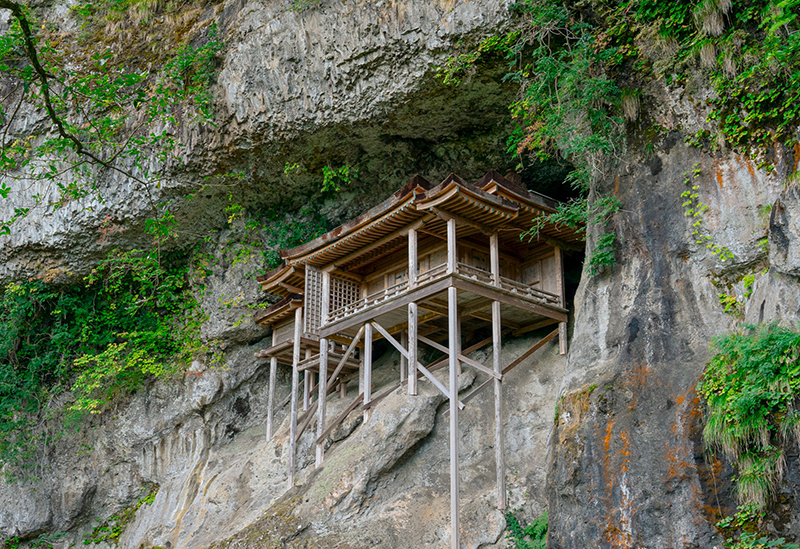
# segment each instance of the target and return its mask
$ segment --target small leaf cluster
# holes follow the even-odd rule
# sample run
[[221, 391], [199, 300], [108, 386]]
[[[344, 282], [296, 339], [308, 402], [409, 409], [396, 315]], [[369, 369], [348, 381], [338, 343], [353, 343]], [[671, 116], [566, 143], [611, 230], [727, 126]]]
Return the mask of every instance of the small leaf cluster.
[[607, 195], [599, 195], [592, 202], [585, 196], [562, 203], [558, 205], [556, 212], [536, 218], [530, 229], [522, 234], [521, 238], [535, 239], [542, 229], [549, 224], [554, 224], [558, 226], [565, 226], [578, 231], [586, 239], [586, 226], [591, 225], [605, 228], [598, 238], [588, 260], [590, 276], [596, 276], [603, 267], [615, 265], [616, 233], [609, 229], [611, 218], [621, 207], [620, 201], [615, 197]]
[[319, 205], [313, 200], [295, 214], [287, 213], [287, 209], [278, 207], [265, 213], [263, 217], [263, 253], [267, 263], [267, 268], [277, 268], [282, 261], [278, 250], [291, 248], [309, 241], [323, 234], [329, 230], [328, 223], [319, 210]]
[[525, 527], [522, 524], [513, 512], [506, 513], [506, 539], [509, 540], [509, 547], [512, 549], [545, 549], [546, 545], [548, 525], [548, 520], [547, 511], [546, 511]]
[[332, 191], [337, 192], [341, 191], [342, 186], [348, 186], [352, 183], [354, 179], [358, 178], [358, 169], [352, 166], [345, 164], [337, 168], [333, 168], [327, 165], [323, 166], [322, 170], [323, 178], [321, 190], [324, 193]]
[[737, 495], [740, 502], [750, 504], [757, 510], [763, 509], [772, 498], [785, 470], [785, 447], [787, 443], [800, 441], [800, 413], [796, 410], [800, 391], [800, 332], [775, 324], [757, 326], [747, 325], [739, 331], [715, 338], [713, 342], [714, 355], [709, 362], [698, 386], [698, 392], [706, 401], [707, 413], [704, 437], [709, 446], [720, 450], [735, 466]]

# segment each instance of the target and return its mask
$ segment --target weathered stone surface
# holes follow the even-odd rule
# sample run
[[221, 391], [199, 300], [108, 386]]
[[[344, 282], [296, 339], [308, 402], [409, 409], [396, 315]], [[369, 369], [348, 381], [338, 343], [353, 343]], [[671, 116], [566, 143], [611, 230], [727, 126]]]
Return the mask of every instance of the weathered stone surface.
[[[258, 347], [232, 343], [226, 353], [227, 367], [194, 363], [182, 379], [154, 385], [111, 414], [99, 418], [56, 446], [54, 459], [42, 481], [0, 485], [0, 534], [31, 539], [40, 533], [67, 532], [62, 544], [79, 543], [98, 522], [137, 502], [153, 484], [160, 487], [153, 503], [141, 507], [120, 541], [120, 547], [206, 547], [218, 542], [227, 547], [325, 547], [404, 546], [440, 548], [449, 537], [449, 430], [443, 397], [428, 382], [420, 382], [421, 396], [409, 398], [401, 388], [377, 405], [366, 425], [353, 413], [348, 428], [331, 438], [324, 468], [314, 472], [313, 425], [299, 440], [297, 485], [287, 493], [288, 405], [278, 411], [276, 436], [268, 443], [264, 436], [267, 367], [252, 357]], [[526, 519], [540, 514], [545, 505], [543, 494], [547, 445], [557, 393], [566, 360], [557, 354], [557, 344], [548, 344], [510, 374], [506, 386], [506, 422], [511, 503]], [[462, 412], [462, 533], [467, 547], [501, 547], [505, 519], [494, 507], [493, 395], [487, 389]], [[375, 395], [399, 376], [398, 355], [389, 352], [375, 362]], [[505, 343], [502, 360], [510, 362], [536, 340], [533, 336]], [[328, 416], [335, 417], [356, 396], [357, 382], [353, 380], [346, 400], [331, 395]], [[288, 370], [281, 368], [277, 393], [279, 402], [288, 394]], [[475, 372], [467, 367], [459, 382], [462, 391], [474, 386]], [[472, 355], [476, 360], [490, 360], [489, 349]]]
[[[9, 182], [12, 191], [8, 199], [0, 200], [0, 218], [9, 218], [16, 207], [31, 207], [30, 215], [15, 225], [11, 235], [0, 236], [0, 280], [57, 272], [63, 277], [85, 274], [95, 261], [117, 246], [128, 248], [146, 246], [151, 239], [144, 232], [144, 220], [153, 216], [152, 204], [177, 199], [173, 207], [181, 231], [176, 246], [224, 225], [230, 183], [205, 177], [242, 171], [246, 177], [235, 193], [239, 204], [256, 207], [285, 204], [295, 208], [320, 187], [321, 165], [336, 162], [359, 166], [362, 184], [332, 199], [323, 212], [336, 222], [353, 217], [405, 183], [417, 170], [439, 179], [457, 167], [463, 177], [480, 177], [487, 169], [508, 166], [502, 130], [514, 89], [479, 75], [457, 89], [445, 87], [433, 78], [433, 70], [452, 54], [457, 41], [473, 42], [507, 24], [507, 2], [478, 1], [326, 2], [311, 10], [295, 11], [288, 0], [255, 1], [229, 0], [221, 7], [208, 7], [209, 22], [219, 14], [219, 28], [226, 47], [214, 90], [216, 125], [195, 126], [177, 112], [185, 164], [147, 192], [141, 184], [114, 171], [102, 174], [97, 191], [54, 210], [34, 204], [32, 196], [39, 194], [46, 203], [56, 197], [57, 188], [46, 181], [21, 184]], [[21, 113], [10, 135], [39, 135], [46, 126], [43, 112]], [[302, 162], [310, 174], [289, 177], [283, 174], [285, 162]], [[180, 199], [207, 184], [191, 201]], [[69, 184], [74, 174], [65, 174], [62, 183]], [[56, 9], [56, 19], [69, 15]]]
[[770, 250], [770, 263], [778, 272], [795, 277], [800, 277], [800, 190], [796, 185], [792, 185], [783, 192], [773, 205], [770, 214], [769, 236]]
[[[782, 193], [780, 178], [755, 170], [750, 160], [731, 153], [704, 154], [667, 137], [661, 144], [659, 171], [644, 165], [624, 165], [606, 189], [620, 197], [625, 207], [618, 217], [620, 263], [606, 276], [583, 279], [576, 300], [576, 324], [548, 479], [551, 548], [616, 547], [704, 548], [723, 545], [710, 512], [718, 507], [714, 493], [707, 490], [708, 472], [699, 431], [702, 408], [694, 390], [709, 355], [709, 339], [734, 327], [735, 318], [724, 314], [717, 295], [747, 274], [763, 271], [764, 253], [757, 243], [767, 235], [766, 218], [759, 213]], [[744, 303], [746, 317], [764, 321], [796, 319], [800, 288], [783, 275], [758, 276], [753, 295]], [[701, 176], [690, 178], [707, 210], [702, 230], [735, 253], [735, 260], [724, 263], [695, 241], [681, 205], [685, 179], [697, 165]], [[775, 232], [770, 230], [770, 247]]]

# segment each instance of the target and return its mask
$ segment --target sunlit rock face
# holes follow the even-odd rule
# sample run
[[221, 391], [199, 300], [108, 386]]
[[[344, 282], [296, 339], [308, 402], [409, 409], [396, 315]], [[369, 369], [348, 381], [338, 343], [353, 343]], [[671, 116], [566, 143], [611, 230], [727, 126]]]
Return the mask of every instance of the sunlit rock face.
[[[357, 2], [325, 2], [309, 10], [295, 10], [289, 1], [251, 2], [234, 1], [205, 8], [208, 21], [216, 21], [225, 46], [213, 88], [215, 123], [202, 125], [191, 122], [189, 110], [176, 112], [180, 161], [166, 165], [167, 177], [148, 187], [115, 170], [97, 170], [96, 190], [53, 209], [45, 205], [57, 199], [58, 187], [49, 181], [9, 181], [10, 197], [0, 201], [0, 216], [8, 220], [16, 208], [31, 207], [29, 215], [14, 225], [11, 235], [0, 237], [0, 280], [49, 272], [65, 278], [81, 275], [114, 247], [132, 248], [146, 245], [150, 238], [144, 231], [144, 221], [153, 216], [153, 206], [170, 200], [179, 225], [178, 237], [171, 243], [177, 247], [226, 224], [225, 207], [232, 191], [225, 174], [244, 174], [233, 188], [236, 202], [253, 210], [279, 204], [298, 209], [311, 193], [319, 192], [321, 166], [348, 164], [359, 167], [359, 180], [332, 200], [324, 213], [334, 223], [353, 217], [401, 186], [417, 172], [436, 180], [456, 169], [464, 178], [481, 177], [489, 168], [502, 169], [513, 165], [505, 150], [509, 104], [515, 93], [513, 86], [501, 83], [505, 60], [475, 74], [459, 87], [445, 86], [434, 72], [464, 44], [473, 44], [508, 24], [506, 2], [472, 1]], [[41, 136], [50, 126], [42, 111], [19, 112], [9, 134], [18, 137]], [[78, 33], [69, 10], [56, 4], [47, 15], [63, 28]], [[286, 163], [302, 163], [308, 173], [288, 176], [283, 171]], [[66, 172], [59, 181], [65, 185], [82, 176]], [[147, 168], [153, 173], [164, 167], [155, 158]], [[143, 172], [125, 165], [120, 165], [141, 177]], [[34, 203], [36, 194], [43, 198], [41, 206]]]

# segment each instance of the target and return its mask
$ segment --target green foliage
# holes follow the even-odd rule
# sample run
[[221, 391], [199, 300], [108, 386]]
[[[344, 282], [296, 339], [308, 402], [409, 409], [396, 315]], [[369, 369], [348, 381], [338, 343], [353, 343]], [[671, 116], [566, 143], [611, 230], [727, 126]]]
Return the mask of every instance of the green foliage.
[[[3, 138], [0, 144], [0, 173], [4, 181], [0, 187], [0, 200], [15, 194], [20, 204], [28, 197], [23, 194], [33, 180], [44, 181], [58, 193], [33, 195], [30, 205], [20, 206], [0, 222], [0, 234], [8, 234], [15, 222], [29, 214], [32, 208], [58, 209], [69, 202], [99, 191], [97, 179], [104, 170], [117, 171], [138, 184], [156, 214], [159, 209], [151, 194], [169, 170], [180, 164], [179, 113], [186, 111], [190, 118], [204, 124], [212, 121], [210, 88], [216, 76], [215, 60], [223, 48], [214, 22], [208, 25], [204, 36], [194, 36], [197, 46], [184, 44], [159, 55], [165, 62], [143, 67], [130, 51], [140, 48], [140, 43], [124, 47], [98, 40], [80, 48], [69, 34], [50, 34], [48, 21], [37, 21], [33, 12], [24, 9], [12, 17], [9, 31], [0, 37], [0, 74], [16, 85], [6, 107], [0, 107]], [[101, 22], [114, 20], [114, 13], [124, 22], [131, 10], [158, 8], [159, 4], [136, 0], [107, 0], [78, 5], [73, 13], [85, 25], [99, 27]], [[39, 136], [16, 136], [9, 132], [17, 115], [27, 109], [45, 112], [52, 131], [42, 131]]]
[[190, 100], [194, 102], [200, 119], [207, 122], [211, 121], [213, 117], [211, 87], [216, 78], [216, 72], [215, 61], [224, 48], [224, 43], [218, 38], [218, 31], [216, 23], [212, 23], [209, 27], [205, 42], [197, 47], [186, 45], [176, 53], [175, 57], [168, 62], [165, 67], [165, 78], [161, 81], [159, 91], [163, 96], [171, 101], [177, 100], [181, 101]]
[[140, 499], [134, 504], [111, 516], [94, 528], [92, 532], [82, 543], [87, 545], [105, 542], [111, 544], [117, 544], [121, 536], [127, 527], [134, 519], [137, 511], [144, 505], [149, 505], [153, 503], [158, 492], [158, 486], [152, 486], [147, 495]]
[[787, 543], [784, 537], [777, 538], [773, 538], [755, 533], [743, 533], [735, 540], [730, 538], [725, 545], [731, 549], [766, 549], [770, 548], [779, 549], [800, 549], [800, 545], [793, 543]]
[[590, 276], [596, 276], [604, 266], [613, 266], [615, 262], [615, 244], [616, 234], [608, 229], [612, 215], [620, 209], [621, 203], [614, 196], [602, 195], [590, 203], [587, 197], [572, 200], [558, 205], [556, 212], [536, 218], [530, 229], [521, 235], [522, 238], [534, 239], [538, 237], [541, 231], [549, 222], [559, 226], [565, 226], [578, 231], [585, 237], [587, 224], [602, 227], [606, 230], [601, 233], [588, 259]]
[[736, 295], [732, 295], [722, 292], [718, 294], [719, 302], [725, 313], [738, 317], [743, 316], [743, 303]]
[[704, 229], [703, 218], [704, 213], [709, 209], [708, 205], [702, 202], [699, 197], [699, 185], [693, 184], [693, 180], [700, 176], [701, 171], [696, 163], [691, 173], [687, 172], [684, 173], [684, 184], [690, 188], [683, 191], [680, 196], [684, 199], [682, 205], [685, 209], [684, 215], [692, 220], [692, 236], [695, 240], [695, 243], [703, 245], [715, 256], [722, 262], [732, 261], [736, 258], [730, 249], [715, 242], [710, 234]]
[[318, 7], [322, 4], [322, 0], [291, 0], [290, 10], [295, 11], [302, 11], [316, 7]]
[[574, 18], [567, 6], [542, 0], [526, 0], [515, 5], [524, 22], [517, 42], [510, 47], [500, 40], [510, 60], [524, 59], [507, 78], [522, 84], [522, 96], [510, 106], [512, 114], [519, 124], [517, 130], [509, 140], [509, 150], [518, 154], [528, 152], [543, 160], [558, 154], [570, 159], [577, 169], [571, 174], [571, 184], [588, 192], [600, 160], [615, 150], [620, 142], [622, 120], [616, 113], [621, 103], [621, 90], [602, 68], [614, 51], [603, 47], [596, 42], [594, 28], [590, 23]]
[[[47, 465], [47, 448], [63, 434], [62, 421], [66, 412], [75, 419], [85, 412], [100, 413], [115, 397], [135, 391], [149, 379], [176, 373], [199, 348], [200, 312], [187, 280], [187, 267], [166, 266], [160, 261], [158, 251], [115, 251], [98, 265], [80, 285], [56, 287], [42, 279], [7, 285], [0, 295], [0, 462], [16, 467], [27, 476], [38, 476]], [[57, 404], [70, 391], [74, 399], [69, 405]]]
[[264, 255], [267, 261], [267, 268], [275, 268], [280, 265], [281, 261], [279, 250], [294, 247], [309, 241], [327, 232], [328, 226], [324, 217], [320, 214], [318, 205], [312, 201], [297, 214], [286, 213], [284, 209], [278, 208], [265, 214], [264, 218], [265, 222], [263, 226], [264, 240]]
[[[590, 274], [596, 275], [601, 267], [613, 265], [616, 237], [609, 229], [612, 214], [621, 206], [616, 198], [602, 195], [590, 201], [588, 196], [602, 165], [618, 148], [622, 140], [623, 118], [619, 115], [623, 105], [623, 92], [604, 69], [618, 52], [616, 47], [607, 47], [597, 41], [597, 28], [582, 18], [576, 18], [566, 5], [542, 0], [523, 0], [512, 7], [518, 15], [517, 27], [504, 35], [486, 38], [475, 50], [451, 57], [438, 72], [445, 82], [458, 84], [466, 73], [484, 56], [499, 53], [509, 60], [510, 71], [505, 78], [521, 85], [520, 97], [509, 106], [517, 127], [508, 140], [508, 150], [522, 159], [528, 154], [543, 162], [549, 159], [568, 158], [575, 168], [566, 179], [580, 194], [580, 198], [561, 205], [556, 213], [538, 219], [524, 237], [536, 237], [547, 222], [584, 230], [585, 224], [599, 224], [603, 228], [594, 250], [589, 255]], [[627, 91], [629, 111], [632, 97], [638, 102], [639, 92]]]
[[545, 549], [546, 545], [548, 525], [547, 510], [543, 514], [534, 520], [527, 527], [522, 525], [513, 512], [506, 513], [506, 539], [510, 542], [509, 547], [513, 549]]
[[730, 549], [764, 549], [768, 548], [785, 549], [800, 549], [799, 545], [792, 543], [786, 543], [784, 538], [773, 538], [758, 533], [758, 527], [761, 520], [766, 514], [763, 510], [751, 504], [746, 504], [739, 507], [734, 515], [725, 518], [717, 523], [717, 528], [721, 530], [726, 537], [725, 546]]
[[716, 338], [713, 343], [715, 354], [710, 361], [697, 389], [707, 403], [707, 419], [704, 435], [707, 444], [720, 450], [737, 467], [736, 486], [738, 499], [759, 511], [766, 506], [784, 475], [784, 447], [791, 440], [800, 441], [800, 414], [795, 410], [800, 384], [800, 332], [773, 324], [758, 327], [746, 326], [740, 331]]
[[357, 168], [345, 164], [336, 169], [326, 165], [322, 167], [323, 180], [321, 189], [323, 193], [331, 191], [338, 193], [343, 185], [347, 186], [351, 184], [353, 180], [358, 177], [358, 172]]
[[616, 234], [613, 232], [606, 232], [599, 237], [591, 255], [589, 259], [589, 272], [590, 276], [596, 276], [601, 268], [605, 266], [613, 266], [615, 262], [614, 254], [616, 249], [615, 242]]

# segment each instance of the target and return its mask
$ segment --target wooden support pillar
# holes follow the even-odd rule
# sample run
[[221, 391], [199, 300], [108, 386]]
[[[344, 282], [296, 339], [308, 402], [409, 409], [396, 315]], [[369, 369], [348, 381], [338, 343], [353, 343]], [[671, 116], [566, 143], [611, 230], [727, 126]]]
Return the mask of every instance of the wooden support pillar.
[[418, 328], [418, 309], [416, 301], [408, 304], [408, 348], [407, 346], [408, 356], [409, 371], [408, 380], [408, 394], [415, 397], [418, 393], [417, 384]]
[[455, 219], [449, 218], [447, 221], [447, 269], [448, 273], [454, 273], [457, 269], [457, 242], [456, 240], [457, 236]]
[[[400, 382], [404, 383], [408, 375], [408, 359], [401, 354], [400, 359]], [[408, 349], [408, 335], [406, 330], [401, 330], [400, 335], [400, 341], [401, 345], [404, 349]]]
[[[274, 407], [277, 372], [277, 357], [272, 356], [270, 360], [270, 368], [268, 394], [268, 406], [267, 415], [266, 436], [267, 440], [271, 440], [273, 433]], [[272, 346], [275, 347], [277, 340], [277, 332], [273, 327], [272, 338]]]
[[[457, 288], [451, 286], [448, 290], [449, 356], [450, 435], [451, 516], [451, 549], [460, 549], [459, 512], [459, 445], [458, 422], [459, 409], [458, 404], [458, 376], [460, 348], [460, 332], [458, 324], [458, 303]], [[450, 234], [455, 232], [455, 226], [448, 221], [448, 251], [451, 243]]]
[[[560, 299], [560, 307], [566, 307], [565, 294], [564, 273], [563, 256], [561, 248], [558, 246], [554, 247], [557, 289]], [[559, 323], [559, 351], [561, 355], [566, 355], [568, 351], [568, 334], [566, 321]]]
[[322, 300], [320, 310], [320, 325], [323, 326], [327, 324], [330, 311], [330, 300], [331, 294], [330, 290], [331, 282], [331, 273], [327, 270], [322, 271], [322, 282], [321, 286]]
[[[494, 378], [495, 413], [495, 439], [494, 443], [496, 462], [497, 488], [497, 508], [503, 511], [506, 507], [506, 493], [504, 451], [502, 379]], [[493, 368], [496, 373], [502, 375], [501, 353], [502, 335], [500, 302], [494, 301], [492, 305], [492, 328], [493, 350]]]
[[[328, 389], [327, 377], [328, 359], [328, 349], [329, 345], [327, 339], [323, 338], [320, 341], [319, 386], [319, 393], [317, 405], [317, 411], [318, 415], [317, 422], [317, 439], [321, 438], [325, 428], [326, 400]], [[316, 444], [316, 468], [322, 465], [324, 457], [324, 448], [325, 440]]]
[[[503, 417], [502, 378], [493, 379], [495, 403], [495, 438], [494, 442], [496, 463], [497, 501], [497, 507], [501, 510], [505, 510], [507, 502], [505, 478]], [[492, 308], [493, 371], [497, 374], [502, 375], [501, 353], [502, 337], [501, 303], [493, 300]], [[490, 235], [490, 266], [493, 282], [496, 287], [501, 287], [501, 279], [499, 255], [499, 235], [497, 230]]]
[[340, 398], [344, 399], [347, 395], [347, 384], [343, 382], [339, 382], [339, 384]]
[[[364, 357], [363, 355], [364, 383], [363, 391], [364, 397], [363, 402], [365, 406], [371, 401], [372, 373], [372, 356], [373, 334], [373, 328], [371, 323], [367, 322], [365, 325], [364, 339]], [[365, 408], [364, 413], [364, 422], [369, 420], [371, 413], [371, 408]]]
[[[304, 381], [303, 404], [303, 411], [307, 411], [310, 403], [311, 390], [313, 383], [313, 374], [310, 370], [306, 369], [304, 372]], [[311, 349], [306, 349], [305, 355], [305, 359], [309, 359], [311, 354]]]
[[296, 439], [298, 408], [299, 376], [298, 365], [300, 361], [300, 342], [302, 335], [303, 307], [299, 307], [295, 311], [294, 337], [293, 344], [293, 364], [290, 421], [289, 448], [289, 477], [288, 481], [290, 490], [294, 484], [296, 451]]

